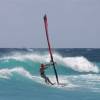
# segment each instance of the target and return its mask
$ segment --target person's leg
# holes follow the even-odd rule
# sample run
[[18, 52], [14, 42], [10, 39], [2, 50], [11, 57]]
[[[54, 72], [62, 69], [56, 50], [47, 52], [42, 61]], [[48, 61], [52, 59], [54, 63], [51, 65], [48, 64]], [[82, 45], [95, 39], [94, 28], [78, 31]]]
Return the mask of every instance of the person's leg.
[[48, 79], [43, 73], [42, 78], [46, 81], [44, 82], [48, 84]]
[[42, 77], [44, 78], [46, 83], [48, 84], [51, 83], [49, 84], [54, 85], [54, 83], [52, 83], [49, 79], [49, 78], [44, 75]]
[[46, 77], [46, 81], [52, 85], [54, 85], [54, 83], [52, 83], [48, 77]]

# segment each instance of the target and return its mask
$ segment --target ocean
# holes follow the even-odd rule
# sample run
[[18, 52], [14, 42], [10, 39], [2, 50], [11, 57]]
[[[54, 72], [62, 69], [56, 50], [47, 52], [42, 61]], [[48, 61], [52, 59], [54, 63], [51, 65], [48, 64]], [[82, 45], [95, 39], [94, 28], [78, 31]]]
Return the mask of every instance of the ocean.
[[40, 76], [39, 70], [40, 66], [41, 63], [48, 64], [50, 61], [50, 56], [48, 52], [48, 49], [39, 48], [35, 49], [31, 48], [25, 49], [27, 48], [1, 48], [0, 51], [0, 100], [100, 100], [100, 49], [84, 48], [61, 48], [53, 49], [53, 54], [54, 60], [56, 63], [56, 68], [58, 75], [59, 82], [65, 84], [65, 86], [60, 86], [56, 84], [56, 80], [54, 72], [53, 67], [51, 66], [46, 69], [46, 74], [55, 85], [50, 85], [45, 83], [43, 79]]

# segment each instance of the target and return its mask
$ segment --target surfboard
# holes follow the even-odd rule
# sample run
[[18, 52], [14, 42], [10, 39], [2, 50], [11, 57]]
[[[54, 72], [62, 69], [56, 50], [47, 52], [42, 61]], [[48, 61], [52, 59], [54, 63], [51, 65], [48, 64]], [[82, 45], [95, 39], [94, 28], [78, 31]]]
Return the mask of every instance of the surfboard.
[[58, 85], [56, 81], [55, 80], [53, 85], [45, 83], [44, 79], [39, 76], [32, 76], [32, 79], [36, 82], [41, 84], [44, 85], [57, 88], [64, 88], [68, 86], [70, 84], [67, 82], [62, 82], [61, 84], [61, 81]]

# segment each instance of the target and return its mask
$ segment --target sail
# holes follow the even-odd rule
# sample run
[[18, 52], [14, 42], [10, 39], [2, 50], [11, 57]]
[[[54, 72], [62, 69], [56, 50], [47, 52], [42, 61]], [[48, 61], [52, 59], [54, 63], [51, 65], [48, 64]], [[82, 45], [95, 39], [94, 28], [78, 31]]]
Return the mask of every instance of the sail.
[[50, 41], [49, 40], [48, 29], [48, 25], [47, 16], [45, 14], [44, 19], [45, 31], [47, 40], [49, 53], [50, 53], [51, 61], [53, 63], [53, 67], [56, 78], [57, 83], [59, 84], [59, 82], [57, 72], [55, 67], [55, 63], [53, 57], [51, 49]]

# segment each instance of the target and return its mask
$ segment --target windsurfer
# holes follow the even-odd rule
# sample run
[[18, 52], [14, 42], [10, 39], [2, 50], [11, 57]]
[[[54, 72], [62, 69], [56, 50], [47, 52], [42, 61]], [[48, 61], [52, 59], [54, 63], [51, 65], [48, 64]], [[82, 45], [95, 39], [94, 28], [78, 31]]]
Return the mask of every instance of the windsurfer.
[[50, 66], [52, 64], [41, 64], [40, 69], [40, 74], [42, 78], [44, 78], [46, 83], [49, 84], [53, 85], [55, 84], [51, 82], [49, 78], [45, 75], [45, 69], [49, 68], [46, 66]]

